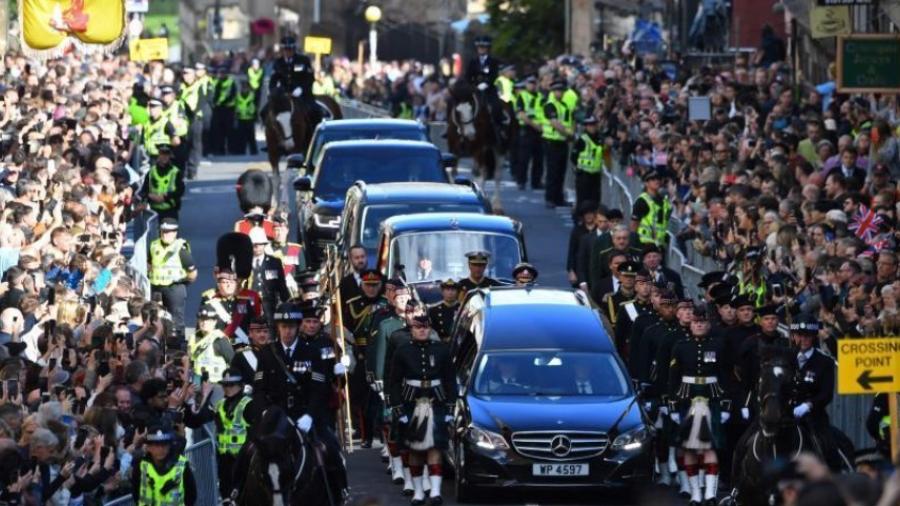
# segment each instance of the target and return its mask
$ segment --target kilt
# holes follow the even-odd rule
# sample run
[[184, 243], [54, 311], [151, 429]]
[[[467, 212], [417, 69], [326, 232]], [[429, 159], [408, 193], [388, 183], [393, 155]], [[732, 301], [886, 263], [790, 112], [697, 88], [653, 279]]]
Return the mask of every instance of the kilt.
[[681, 422], [675, 435], [675, 440], [678, 446], [687, 450], [701, 451], [710, 449], [716, 450], [725, 448], [725, 434], [721, 422], [721, 407], [717, 399], [710, 399], [702, 396], [698, 396], [681, 403], [680, 415]]
[[447, 450], [449, 445], [449, 432], [444, 421], [445, 417], [448, 412], [447, 408], [444, 404], [429, 397], [421, 397], [412, 402], [403, 403], [403, 413], [410, 421], [406, 424], [397, 424], [399, 439], [406, 448], [416, 451], [423, 451], [431, 449]]

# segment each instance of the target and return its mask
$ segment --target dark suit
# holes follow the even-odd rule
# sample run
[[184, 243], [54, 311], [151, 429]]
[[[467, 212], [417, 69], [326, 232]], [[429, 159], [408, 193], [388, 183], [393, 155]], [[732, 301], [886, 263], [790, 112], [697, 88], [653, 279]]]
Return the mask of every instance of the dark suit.
[[673, 290], [679, 299], [684, 299], [684, 287], [680, 275], [673, 270], [663, 266], [661, 266], [657, 271], [653, 273], [653, 281], [655, 282], [663, 279], [667, 284], [671, 284]]
[[466, 71], [466, 80], [474, 87], [483, 82], [489, 85], [489, 89], [495, 89], [494, 83], [498, 76], [500, 64], [490, 55], [486, 55], [482, 61], [477, 55], [469, 60]]
[[332, 342], [325, 336], [308, 341], [298, 337], [293, 346], [293, 351], [290, 356], [286, 355], [283, 344], [279, 341], [268, 345], [259, 352], [259, 364], [255, 376], [253, 398], [257, 405], [263, 407], [275, 404], [286, 410], [287, 415], [295, 420], [308, 413], [317, 423], [328, 419], [328, 407], [333, 377], [334, 356], [333, 349], [330, 357], [322, 353], [322, 349], [330, 347]]
[[282, 261], [276, 257], [265, 254], [260, 265], [256, 266], [256, 259], [254, 259], [252, 275], [248, 281], [249, 288], [259, 293], [262, 300], [264, 313], [271, 326], [273, 325], [273, 316], [278, 305], [290, 299], [290, 294], [287, 288]]
[[[845, 176], [845, 186], [848, 191], [859, 191], [865, 182], [866, 178], [866, 171], [860, 167], [854, 166], [850, 172], [850, 177], [847, 177], [840, 165], [831, 169], [826, 176], [826, 178], [834, 173], [840, 173]], [[835, 199], [839, 202], [843, 201]]]

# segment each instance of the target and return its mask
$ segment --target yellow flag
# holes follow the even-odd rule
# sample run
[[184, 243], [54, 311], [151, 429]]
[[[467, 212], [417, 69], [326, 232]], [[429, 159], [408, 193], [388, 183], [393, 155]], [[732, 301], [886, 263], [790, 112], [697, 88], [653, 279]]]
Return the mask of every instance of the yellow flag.
[[20, 0], [22, 20], [22, 35], [25, 45], [39, 56], [43, 52], [64, 52], [68, 41], [114, 49], [121, 39], [125, 26], [125, 9], [123, 0]]

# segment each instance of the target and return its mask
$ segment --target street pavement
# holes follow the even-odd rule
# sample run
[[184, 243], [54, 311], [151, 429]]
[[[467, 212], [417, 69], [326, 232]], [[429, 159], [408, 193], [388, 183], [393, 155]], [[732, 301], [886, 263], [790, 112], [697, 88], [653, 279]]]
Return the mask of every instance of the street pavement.
[[[181, 234], [189, 240], [199, 271], [198, 281], [189, 288], [186, 312], [188, 325], [193, 327], [202, 291], [213, 287], [212, 268], [215, 263], [215, 247], [217, 238], [222, 234], [232, 230], [235, 221], [241, 217], [235, 191], [236, 178], [246, 169], [268, 167], [262, 156], [254, 157], [218, 157], [200, 167], [198, 179], [188, 182], [181, 214]], [[529, 259], [540, 271], [538, 283], [547, 286], [566, 286], [565, 262], [568, 239], [572, 226], [571, 208], [545, 209], [542, 191], [518, 190], [507, 174], [505, 182], [501, 183], [501, 199], [505, 214], [524, 222], [526, 246]], [[401, 496], [399, 487], [391, 485], [377, 449], [362, 450], [358, 449], [348, 456], [348, 469], [353, 498], [378, 497], [383, 505], [408, 505], [408, 498]], [[575, 494], [568, 491], [541, 493], [528, 491], [485, 495], [483, 504], [547, 505], [554, 504], [630, 504], [635, 493], [615, 494], [600, 492]], [[452, 492], [453, 480], [448, 477], [445, 481], [443, 493], [447, 505], [455, 505]], [[486, 193], [493, 195], [493, 182], [488, 182], [484, 188]], [[664, 501], [652, 501], [647, 504], [671, 504], [667, 497]], [[461, 174], [469, 173], [463, 160]], [[282, 179], [289, 184], [292, 178], [289, 174]], [[292, 223], [290, 230], [295, 234], [296, 226]], [[297, 220], [292, 212], [291, 221]]]

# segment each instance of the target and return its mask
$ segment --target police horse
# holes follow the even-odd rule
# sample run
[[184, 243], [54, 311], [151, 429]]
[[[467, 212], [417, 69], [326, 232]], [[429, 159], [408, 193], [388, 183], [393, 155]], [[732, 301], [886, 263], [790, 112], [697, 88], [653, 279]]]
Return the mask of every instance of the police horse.
[[[298, 153], [305, 155], [316, 126], [307, 105], [303, 101], [294, 99], [287, 93], [270, 95], [271, 103], [267, 106], [264, 115], [265, 136], [269, 163], [276, 178], [279, 179], [279, 162], [283, 156]], [[337, 102], [331, 96], [317, 95], [314, 100], [321, 112], [322, 120], [342, 119], [342, 112]], [[278, 113], [274, 111], [285, 111]]]
[[[731, 474], [734, 486], [732, 493], [719, 503], [724, 506], [736, 505], [745, 506], [769, 506], [771, 495], [777, 493], [764, 478], [765, 469], [776, 460], [787, 461], [795, 459], [802, 453], [808, 452], [822, 456], [822, 451], [806, 424], [797, 422], [794, 418], [790, 404], [791, 387], [795, 371], [794, 359], [789, 352], [775, 348], [762, 348], [758, 397], [760, 414], [741, 439], [737, 446]], [[853, 445], [847, 437], [834, 428], [835, 440], [845, 471], [852, 471], [852, 466], [845, 456], [853, 454]]]
[[239, 506], [253, 506], [261, 504], [276, 506], [292, 506], [311, 505], [336, 506], [341, 504], [342, 498], [335, 485], [327, 480], [325, 467], [324, 446], [313, 441], [310, 436], [299, 431], [280, 407], [271, 405], [263, 414], [254, 431], [254, 435], [243, 450], [248, 453], [242, 457], [249, 460], [248, 469], [236, 502]]
[[447, 138], [449, 151], [457, 157], [472, 157], [475, 164], [473, 175], [479, 179], [482, 187], [486, 179], [492, 179], [494, 183], [494, 194], [491, 201], [495, 213], [502, 213], [500, 190], [504, 157], [510, 153], [512, 142], [516, 135], [517, 122], [513, 109], [509, 103], [498, 100], [503, 118], [502, 127], [495, 128], [486, 98], [463, 79], [458, 79], [450, 89], [450, 100], [448, 105]]

